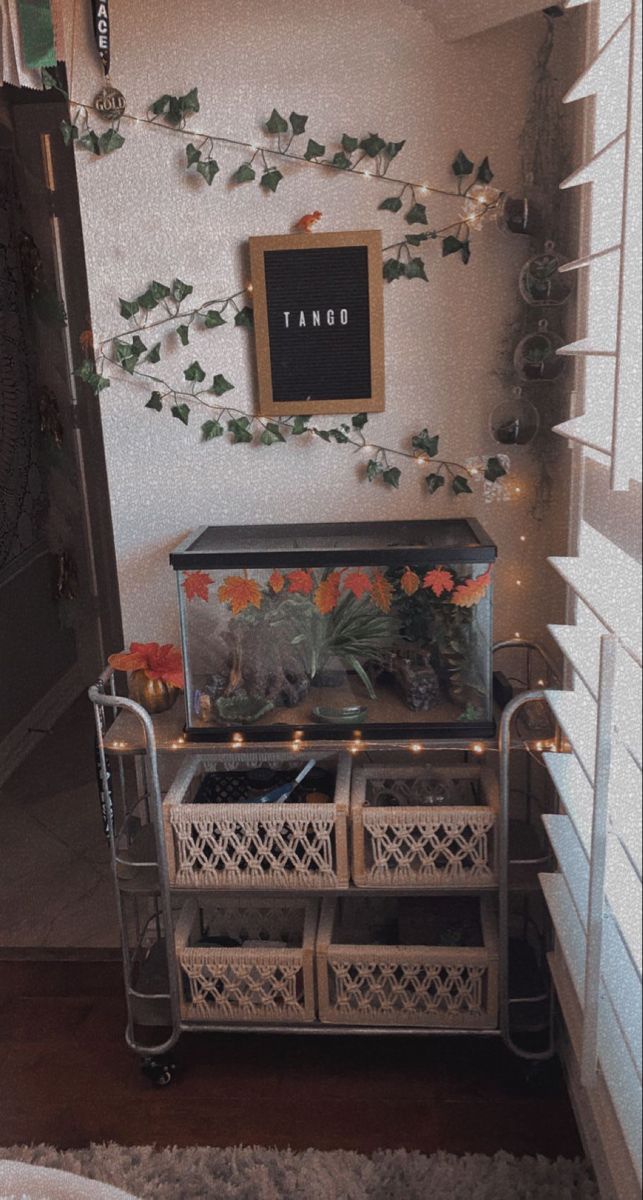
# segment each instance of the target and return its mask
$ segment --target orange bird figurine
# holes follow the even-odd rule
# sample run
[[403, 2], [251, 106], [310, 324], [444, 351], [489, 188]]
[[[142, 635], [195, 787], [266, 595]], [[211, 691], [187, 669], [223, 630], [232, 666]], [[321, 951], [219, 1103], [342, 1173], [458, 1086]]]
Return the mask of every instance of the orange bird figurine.
[[295, 226], [296, 230], [309, 233], [313, 232], [313, 226], [317, 224], [321, 219], [323, 215], [320, 211], [316, 210], [316, 211], [302, 216]]

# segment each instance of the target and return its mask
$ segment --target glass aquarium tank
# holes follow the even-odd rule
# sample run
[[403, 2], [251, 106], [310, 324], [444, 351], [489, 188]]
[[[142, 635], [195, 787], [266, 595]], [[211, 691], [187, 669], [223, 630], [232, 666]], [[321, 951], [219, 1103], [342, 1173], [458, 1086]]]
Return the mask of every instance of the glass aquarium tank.
[[191, 739], [229, 741], [236, 731], [246, 742], [348, 737], [358, 732], [366, 740], [493, 735], [491, 660], [493, 569], [497, 549], [475, 520], [449, 519], [405, 522], [207, 527], [198, 530], [171, 553], [170, 560], [177, 576], [185, 676], [186, 732]]

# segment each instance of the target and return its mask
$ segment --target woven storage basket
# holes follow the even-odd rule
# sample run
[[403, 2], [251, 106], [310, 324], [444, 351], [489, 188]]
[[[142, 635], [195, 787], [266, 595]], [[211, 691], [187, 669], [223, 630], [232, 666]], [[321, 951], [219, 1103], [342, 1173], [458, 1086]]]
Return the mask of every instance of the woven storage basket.
[[[315, 1019], [314, 945], [319, 905], [314, 901], [286, 899], [265, 901], [249, 899], [238, 904], [186, 901], [176, 926], [175, 940], [182, 1018], [187, 1021], [252, 1022], [307, 1022]], [[267, 941], [287, 941], [287, 946], [222, 947], [194, 945], [203, 929], [211, 935]]]
[[293, 760], [269, 752], [259, 757], [239, 753], [234, 756], [188, 760], [181, 768], [163, 803], [164, 827], [171, 884], [177, 887], [243, 889], [321, 889], [347, 886], [349, 879], [348, 840], [347, 836], [351, 762], [348, 754], [319, 756], [320, 764], [335, 771], [335, 793], [332, 803], [292, 802], [273, 804], [233, 803], [193, 804], [202, 776], [210, 772], [247, 769], [259, 765], [293, 768]]
[[[410, 901], [363, 898], [324, 898], [318, 933], [316, 956], [320, 1021], [327, 1024], [442, 1027], [470, 1029], [493, 1028], [497, 1025], [498, 999], [498, 960], [497, 923], [491, 897], [464, 898], [464, 903], [479, 907], [480, 946], [392, 945], [373, 944], [373, 934], [387, 906], [399, 906]], [[442, 898], [411, 899], [410, 904], [440, 905], [451, 904], [451, 899]]]
[[[473, 766], [432, 767], [373, 767], [353, 771], [351, 794], [352, 874], [357, 887], [412, 887], [477, 888], [497, 885], [497, 853], [496, 826], [499, 802], [497, 782], [493, 771]], [[430, 780], [452, 784], [461, 803], [431, 806], [417, 803], [419, 796]], [[379, 804], [390, 797], [398, 804]]]

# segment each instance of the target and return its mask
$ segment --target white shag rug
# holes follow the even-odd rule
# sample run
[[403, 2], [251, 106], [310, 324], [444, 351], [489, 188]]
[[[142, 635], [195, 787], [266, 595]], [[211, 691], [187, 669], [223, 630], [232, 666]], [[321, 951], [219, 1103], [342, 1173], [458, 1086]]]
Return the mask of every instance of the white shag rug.
[[438, 1154], [427, 1156], [410, 1150], [381, 1151], [369, 1156], [346, 1151], [281, 1151], [265, 1148], [185, 1148], [124, 1147], [113, 1143], [92, 1145], [87, 1149], [60, 1151], [46, 1145], [0, 1149], [0, 1200], [13, 1200], [14, 1193], [3, 1190], [3, 1169], [17, 1161], [65, 1171], [120, 1188], [140, 1200], [370, 1200], [599, 1200], [599, 1193], [587, 1163], [560, 1159], [554, 1162], [540, 1157], [517, 1157], [501, 1152], [493, 1156]]

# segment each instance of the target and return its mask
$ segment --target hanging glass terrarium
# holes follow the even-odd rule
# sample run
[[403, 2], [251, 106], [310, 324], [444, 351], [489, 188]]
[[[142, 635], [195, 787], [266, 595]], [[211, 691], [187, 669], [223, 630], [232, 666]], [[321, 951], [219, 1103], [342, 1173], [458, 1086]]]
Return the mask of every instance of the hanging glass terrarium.
[[552, 382], [558, 379], [566, 369], [566, 359], [556, 352], [564, 345], [563, 339], [557, 334], [550, 331], [546, 320], [541, 320], [538, 324], [538, 330], [523, 337], [514, 350], [514, 365], [519, 378], [526, 382]]
[[524, 302], [533, 307], [556, 307], [564, 305], [568, 300], [572, 291], [572, 285], [567, 276], [559, 272], [565, 260], [555, 253], [555, 244], [551, 241], [547, 241], [543, 252], [530, 258], [522, 268], [519, 279], [519, 289]]
[[537, 195], [525, 195], [513, 197], [507, 193], [503, 193], [498, 203], [497, 214], [497, 224], [502, 231], [510, 233], [527, 235], [535, 238], [542, 236], [544, 221], [544, 205], [540, 203]]
[[538, 431], [540, 420], [538, 411], [534, 404], [522, 397], [522, 387], [517, 387], [513, 389], [511, 398], [501, 402], [495, 407], [490, 416], [490, 431], [495, 441], [500, 445], [527, 445], [533, 440]]

